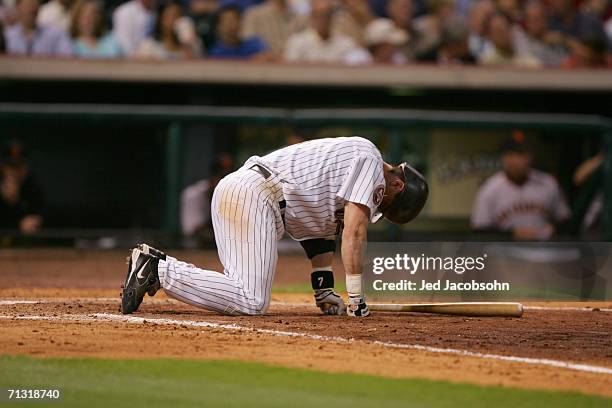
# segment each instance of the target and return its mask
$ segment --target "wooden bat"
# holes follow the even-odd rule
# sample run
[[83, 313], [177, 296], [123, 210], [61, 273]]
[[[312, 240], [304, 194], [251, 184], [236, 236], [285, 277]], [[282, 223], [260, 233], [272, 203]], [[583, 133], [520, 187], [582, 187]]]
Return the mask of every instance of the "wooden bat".
[[523, 305], [519, 303], [505, 302], [460, 302], [458, 303], [441, 303], [419, 304], [368, 304], [369, 309], [373, 311], [398, 312], [434, 313], [439, 314], [469, 316], [521, 317], [523, 313]]

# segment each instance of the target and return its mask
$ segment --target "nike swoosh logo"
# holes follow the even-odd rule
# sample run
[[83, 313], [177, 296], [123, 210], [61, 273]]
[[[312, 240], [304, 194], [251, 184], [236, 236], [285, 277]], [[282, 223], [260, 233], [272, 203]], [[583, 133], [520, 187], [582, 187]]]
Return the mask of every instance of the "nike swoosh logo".
[[140, 279], [144, 279], [145, 277], [142, 273], [145, 268], [149, 262], [149, 260], [147, 260], [142, 266], [139, 270], [137, 274], [137, 278]]

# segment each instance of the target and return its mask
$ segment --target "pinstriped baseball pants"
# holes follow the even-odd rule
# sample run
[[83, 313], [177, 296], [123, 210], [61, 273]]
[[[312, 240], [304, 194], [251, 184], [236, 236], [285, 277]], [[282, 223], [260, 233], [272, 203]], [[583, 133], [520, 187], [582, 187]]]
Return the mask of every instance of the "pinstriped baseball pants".
[[273, 175], [266, 179], [257, 171], [243, 167], [220, 181], [214, 192], [211, 207], [213, 225], [219, 257], [224, 268], [223, 274], [213, 271], [198, 268], [170, 257], [165, 261], [160, 261], [158, 269], [161, 286], [169, 296], [192, 305], [230, 315], [259, 315], [265, 313], [270, 304], [271, 290], [278, 258], [277, 243], [284, 233], [284, 229], [279, 202], [282, 198], [282, 185], [279, 179]]

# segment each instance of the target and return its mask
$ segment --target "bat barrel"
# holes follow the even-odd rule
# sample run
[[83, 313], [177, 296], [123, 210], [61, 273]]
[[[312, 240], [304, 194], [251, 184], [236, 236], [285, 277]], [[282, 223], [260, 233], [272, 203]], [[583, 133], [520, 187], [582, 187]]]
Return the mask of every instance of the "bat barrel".
[[521, 317], [523, 313], [523, 305], [519, 303], [509, 302], [461, 302], [457, 303], [441, 303], [419, 304], [370, 304], [369, 308], [374, 311], [397, 312], [430, 313], [451, 315], [472, 316], [509, 317]]

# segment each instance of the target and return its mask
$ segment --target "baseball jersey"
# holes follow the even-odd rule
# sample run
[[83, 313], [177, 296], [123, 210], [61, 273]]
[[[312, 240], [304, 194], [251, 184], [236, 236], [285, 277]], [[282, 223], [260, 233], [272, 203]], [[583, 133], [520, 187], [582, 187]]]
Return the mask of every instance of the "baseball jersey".
[[347, 202], [353, 202], [367, 206], [370, 211], [370, 222], [376, 222], [382, 215], [378, 210], [384, 194], [385, 184], [382, 155], [373, 143], [361, 137], [339, 137], [314, 140], [285, 147], [262, 157], [252, 156], [245, 165], [261, 164], [282, 179], [284, 198], [286, 202], [285, 215], [285, 230], [293, 239], [300, 240], [329, 237], [339, 233], [343, 221], [344, 207]]
[[493, 228], [501, 230], [510, 230], [520, 226], [542, 227], [549, 223], [553, 223], [566, 220], [570, 215], [570, 211], [556, 180], [551, 176], [543, 172], [531, 169], [526, 182], [522, 185], [518, 185], [510, 181], [502, 170], [488, 179], [478, 192], [472, 214], [471, 223], [474, 229], [484, 229]]

